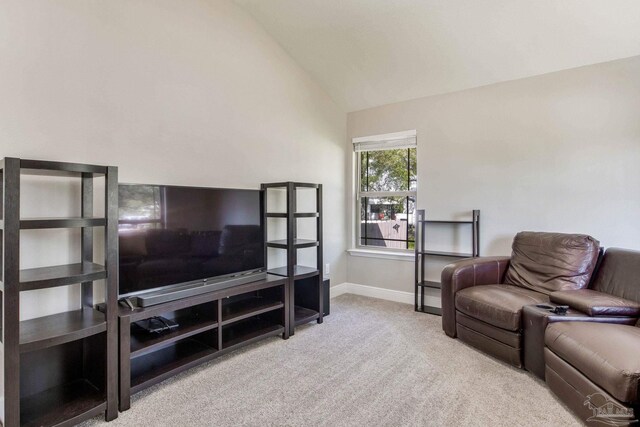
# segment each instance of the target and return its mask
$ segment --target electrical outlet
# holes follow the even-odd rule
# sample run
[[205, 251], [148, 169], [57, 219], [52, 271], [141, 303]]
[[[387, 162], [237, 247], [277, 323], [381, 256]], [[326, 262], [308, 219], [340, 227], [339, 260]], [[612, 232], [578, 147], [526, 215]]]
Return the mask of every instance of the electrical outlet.
[[330, 274], [330, 264], [328, 263], [325, 264], [324, 274], [325, 276], [329, 276]]

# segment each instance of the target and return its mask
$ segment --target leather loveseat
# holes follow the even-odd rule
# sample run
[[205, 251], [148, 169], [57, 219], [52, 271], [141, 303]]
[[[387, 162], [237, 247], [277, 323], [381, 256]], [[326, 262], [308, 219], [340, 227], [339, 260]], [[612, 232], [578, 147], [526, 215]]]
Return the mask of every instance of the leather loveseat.
[[464, 260], [447, 266], [442, 273], [442, 319], [444, 332], [451, 337], [457, 337], [469, 344], [517, 367], [523, 367], [522, 339], [522, 310], [524, 306], [550, 302], [551, 293], [562, 291], [574, 291], [587, 288], [597, 263], [599, 252], [599, 242], [588, 235], [554, 233], [520, 232], [514, 239], [511, 257], [487, 257]]
[[[545, 331], [545, 375], [547, 384], [556, 395], [584, 421], [589, 421], [589, 425], [627, 425], [640, 418], [640, 321], [635, 326], [605, 323], [563, 322], [550, 324]], [[606, 251], [593, 283], [592, 289], [554, 293], [551, 297], [552, 302], [567, 304], [592, 316], [640, 317], [640, 252], [611, 248]]]

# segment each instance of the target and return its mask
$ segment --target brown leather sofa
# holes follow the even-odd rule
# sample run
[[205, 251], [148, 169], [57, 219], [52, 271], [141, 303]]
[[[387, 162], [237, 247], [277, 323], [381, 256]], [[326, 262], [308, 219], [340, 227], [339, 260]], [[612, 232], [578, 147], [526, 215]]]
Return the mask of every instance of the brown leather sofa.
[[588, 235], [552, 233], [520, 232], [514, 239], [511, 257], [487, 257], [464, 260], [447, 266], [442, 273], [442, 319], [444, 332], [451, 337], [457, 337], [469, 344], [517, 367], [522, 367], [522, 328], [521, 313], [524, 306], [549, 302], [552, 292], [581, 290], [587, 287], [598, 260], [599, 242]]
[[[547, 384], [556, 395], [583, 420], [595, 425], [627, 425], [640, 418], [640, 326], [639, 322], [634, 326], [605, 323], [564, 322], [550, 324], [545, 331], [545, 375]], [[640, 317], [640, 252], [611, 248], [606, 251], [593, 283], [592, 289], [555, 293], [550, 296], [552, 301], [569, 305], [593, 316]]]

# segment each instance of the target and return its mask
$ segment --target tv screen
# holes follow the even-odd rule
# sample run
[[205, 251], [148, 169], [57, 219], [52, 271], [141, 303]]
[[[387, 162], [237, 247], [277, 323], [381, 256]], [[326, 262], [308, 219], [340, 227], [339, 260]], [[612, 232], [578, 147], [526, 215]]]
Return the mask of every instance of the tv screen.
[[264, 239], [262, 217], [262, 193], [258, 190], [221, 189], [171, 186], [121, 184], [119, 188], [119, 294], [123, 296], [168, 286], [227, 276], [237, 273], [258, 270], [265, 267], [264, 254]]

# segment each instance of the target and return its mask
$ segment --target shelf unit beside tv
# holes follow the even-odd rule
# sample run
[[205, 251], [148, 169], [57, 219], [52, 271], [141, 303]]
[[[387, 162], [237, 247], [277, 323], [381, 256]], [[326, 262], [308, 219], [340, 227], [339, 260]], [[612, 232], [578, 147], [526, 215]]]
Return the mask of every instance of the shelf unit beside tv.
[[[2, 180], [2, 217], [0, 221], [3, 253], [2, 266], [2, 281], [0, 285], [2, 366], [4, 377], [2, 385], [2, 425], [6, 427], [72, 425], [102, 413], [107, 421], [117, 417], [117, 215], [117, 167], [8, 158], [4, 158], [0, 165]], [[21, 177], [26, 175], [62, 176], [79, 178], [81, 182], [81, 213], [79, 217], [63, 218], [24, 218], [20, 217]], [[20, 269], [20, 230], [80, 228], [81, 262], [71, 264], [38, 268]], [[76, 310], [20, 321], [20, 292], [54, 288], [80, 283], [80, 302]], [[95, 177], [104, 177], [105, 213], [103, 217], [94, 217], [93, 194]], [[95, 263], [93, 249], [93, 227], [105, 227], [104, 249], [105, 257], [103, 264]], [[105, 313], [94, 310], [93, 284], [95, 280], [105, 280]]]
[[[120, 385], [119, 410], [124, 411], [130, 408], [131, 395], [192, 367], [199, 365], [221, 355], [264, 338], [281, 334], [283, 339], [289, 338], [289, 286], [287, 278], [267, 274], [267, 279], [148, 307], [132, 309], [119, 307], [120, 359]], [[136, 322], [148, 319], [159, 316], [175, 320], [178, 325], [176, 329], [162, 333], [150, 333], [137, 327]]]
[[[415, 254], [415, 311], [432, 314], [441, 315], [441, 308], [427, 305], [425, 303], [425, 289], [441, 289], [441, 283], [437, 281], [431, 281], [426, 279], [426, 266], [428, 258], [433, 257], [456, 259], [462, 259], [475, 257], [479, 257], [479, 240], [480, 218], [480, 210], [472, 210], [472, 216], [470, 220], [431, 220], [426, 218], [425, 210], [417, 210], [417, 218]], [[429, 225], [468, 226], [470, 226], [470, 232], [471, 253], [461, 252], [427, 250], [426, 246], [427, 244], [427, 228]]]
[[[318, 324], [323, 322], [323, 279], [322, 275], [323, 255], [322, 232], [322, 184], [292, 182], [262, 183], [261, 188], [264, 192], [265, 219], [264, 224], [266, 248], [282, 249], [286, 251], [286, 265], [269, 269], [268, 273], [288, 278], [291, 284], [290, 291], [290, 335], [295, 334], [295, 327], [315, 320]], [[315, 190], [315, 212], [298, 212], [297, 191], [302, 189]], [[298, 225], [296, 221], [301, 218], [316, 218], [316, 239], [298, 239]], [[285, 212], [268, 212], [268, 196], [270, 190], [284, 190], [286, 202]], [[268, 218], [277, 218], [286, 220], [286, 238], [278, 240], [269, 240]], [[309, 248], [316, 247], [316, 266], [306, 266], [298, 264], [298, 249]]]

